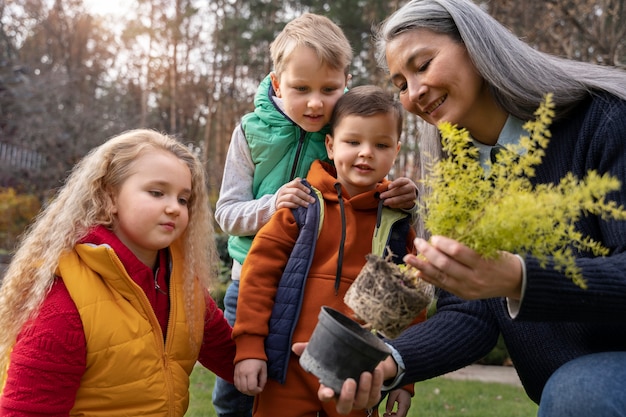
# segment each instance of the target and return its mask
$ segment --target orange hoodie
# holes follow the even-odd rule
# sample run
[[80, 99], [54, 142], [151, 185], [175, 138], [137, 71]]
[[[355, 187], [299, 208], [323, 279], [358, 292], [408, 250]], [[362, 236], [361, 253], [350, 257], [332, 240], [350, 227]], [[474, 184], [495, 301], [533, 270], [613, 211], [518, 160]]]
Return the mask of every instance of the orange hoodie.
[[[336, 294], [335, 286], [342, 222], [338, 196], [335, 186], [337, 182], [334, 169], [330, 164], [315, 161], [306, 179], [322, 193], [325, 205], [323, 223], [316, 246], [312, 264], [305, 286], [300, 315], [293, 336], [293, 342], [308, 341], [317, 322], [321, 306], [326, 305], [352, 316], [353, 312], [343, 301], [345, 293], [360, 272], [366, 261], [365, 256], [372, 251], [372, 238], [375, 227], [379, 200], [378, 194], [387, 189], [389, 182], [385, 180], [377, 186], [375, 190], [350, 197], [342, 187], [342, 197], [345, 209], [346, 236], [339, 289]], [[267, 360], [263, 343], [268, 333], [268, 324], [279, 282], [299, 233], [291, 209], [281, 209], [276, 212], [271, 219], [257, 234], [242, 269], [237, 314], [233, 334], [237, 348], [235, 363], [245, 359], [256, 359]], [[406, 239], [407, 251], [412, 252], [415, 233], [411, 230]]]

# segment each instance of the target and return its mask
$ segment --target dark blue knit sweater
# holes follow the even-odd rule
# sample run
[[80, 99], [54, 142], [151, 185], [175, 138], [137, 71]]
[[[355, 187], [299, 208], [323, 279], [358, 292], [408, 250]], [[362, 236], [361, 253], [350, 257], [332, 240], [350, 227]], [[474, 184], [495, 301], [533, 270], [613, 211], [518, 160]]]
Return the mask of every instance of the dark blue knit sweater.
[[[486, 355], [495, 345], [500, 332], [503, 336], [512, 359], [527, 393], [533, 401], [539, 402], [544, 385], [553, 372], [567, 361], [592, 352], [626, 350], [626, 221], [606, 221], [594, 216], [586, 216], [577, 225], [582, 233], [602, 243], [612, 251], [608, 257], [594, 257], [580, 253], [577, 263], [588, 285], [586, 290], [579, 288], [568, 278], [551, 267], [541, 268], [536, 259], [526, 256], [527, 286], [519, 314], [514, 320], [508, 315], [505, 298], [468, 301], [440, 291], [436, 314], [425, 322], [411, 327], [398, 338], [388, 342], [399, 352], [405, 363], [406, 371], [402, 384], [425, 380], [468, 365]], [[608, 172], [622, 181], [621, 191], [612, 193], [609, 198], [626, 207], [626, 102], [613, 97], [601, 96], [585, 100], [566, 117], [551, 125], [552, 138], [543, 161], [536, 171], [535, 183], [557, 183], [568, 171], [582, 179], [590, 168], [604, 174]]]

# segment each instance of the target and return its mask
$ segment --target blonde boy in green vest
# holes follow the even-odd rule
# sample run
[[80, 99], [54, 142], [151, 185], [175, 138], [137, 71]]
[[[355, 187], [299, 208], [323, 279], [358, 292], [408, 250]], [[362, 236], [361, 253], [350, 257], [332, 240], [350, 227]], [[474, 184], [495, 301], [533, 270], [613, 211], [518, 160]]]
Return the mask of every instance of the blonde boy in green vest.
[[[231, 280], [224, 299], [226, 317], [233, 326], [235, 320], [241, 268], [254, 236], [279, 208], [306, 206], [313, 201], [308, 189], [299, 180], [305, 177], [313, 161], [317, 159], [328, 160], [324, 141], [328, 129], [327, 125], [336, 102], [344, 93], [350, 80], [349, 69], [352, 58], [352, 49], [342, 30], [327, 17], [306, 13], [288, 23], [269, 47], [274, 69], [261, 83], [254, 100], [255, 110], [244, 117], [233, 133], [226, 160], [220, 194], [216, 207], [215, 216], [222, 230], [229, 234], [228, 251], [233, 260]], [[240, 393], [230, 384], [218, 378], [213, 393], [213, 404], [218, 417], [250, 417], [253, 399]], [[411, 210], [415, 207], [416, 186], [409, 178], [397, 178], [381, 196], [389, 207]]]

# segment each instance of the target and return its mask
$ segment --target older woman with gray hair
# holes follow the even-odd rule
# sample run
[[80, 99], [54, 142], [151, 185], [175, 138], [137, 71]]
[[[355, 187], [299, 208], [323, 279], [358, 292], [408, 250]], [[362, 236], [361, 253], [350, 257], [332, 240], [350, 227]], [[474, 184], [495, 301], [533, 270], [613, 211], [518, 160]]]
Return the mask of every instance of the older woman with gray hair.
[[[343, 413], [377, 400], [384, 379], [391, 386], [430, 379], [473, 363], [491, 351], [501, 333], [528, 396], [539, 405], [539, 416], [626, 416], [626, 272], [626, 223], [587, 214], [576, 223], [576, 230], [609, 248], [609, 255], [602, 257], [576, 250], [576, 264], [588, 286], [580, 288], [558, 270], [529, 255], [503, 252], [497, 260], [486, 260], [465, 245], [444, 236], [429, 236], [422, 227], [415, 244], [420, 256], [408, 255], [404, 260], [419, 269], [423, 278], [440, 288], [436, 314], [388, 342], [394, 353], [371, 374], [364, 374], [356, 391], [355, 381], [347, 381], [336, 405]], [[547, 93], [552, 93], [556, 111], [549, 144], [532, 184], [557, 183], [568, 172], [581, 179], [590, 169], [626, 181], [626, 71], [569, 60], [539, 52], [523, 42], [470, 0], [412, 0], [394, 13], [378, 28], [377, 41], [379, 64], [389, 72], [391, 82], [397, 89], [404, 108], [430, 124], [420, 137], [421, 156], [436, 159], [442, 154], [437, 124], [446, 121], [468, 130], [483, 159], [488, 157], [490, 150], [497, 145], [518, 142], [524, 121], [534, 118], [533, 114]], [[626, 186], [607, 196], [619, 206], [626, 206]], [[319, 397], [329, 400], [334, 395], [322, 386]], [[432, 160], [421, 162], [426, 170]]]

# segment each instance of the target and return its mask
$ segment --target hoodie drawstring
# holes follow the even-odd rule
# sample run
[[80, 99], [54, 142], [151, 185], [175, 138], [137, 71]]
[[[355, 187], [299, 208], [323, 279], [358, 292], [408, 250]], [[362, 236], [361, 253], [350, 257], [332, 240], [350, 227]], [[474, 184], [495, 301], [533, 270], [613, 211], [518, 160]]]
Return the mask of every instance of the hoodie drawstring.
[[335, 284], [335, 295], [338, 295], [342, 272], [342, 268], [344, 249], [345, 242], [346, 236], [346, 229], [345, 210], [344, 203], [341, 191], [341, 183], [335, 183], [335, 188], [337, 192], [341, 215], [341, 239], [339, 248], [337, 266]]

